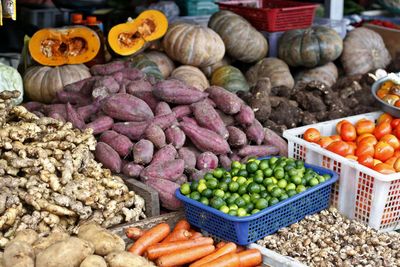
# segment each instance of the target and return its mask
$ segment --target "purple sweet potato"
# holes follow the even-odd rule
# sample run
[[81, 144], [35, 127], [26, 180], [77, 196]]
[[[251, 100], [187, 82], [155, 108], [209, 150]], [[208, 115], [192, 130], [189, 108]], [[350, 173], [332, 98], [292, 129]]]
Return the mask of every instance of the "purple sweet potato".
[[195, 119], [191, 117], [182, 117], [181, 120], [183, 122], [189, 123], [199, 126], [199, 125]]
[[228, 126], [227, 128], [229, 132], [229, 136], [228, 141], [229, 145], [233, 147], [239, 147], [243, 146], [247, 144], [247, 139], [246, 135], [243, 131], [236, 127], [232, 126]]
[[65, 118], [67, 118], [66, 104], [53, 104], [49, 105], [43, 105], [42, 110], [45, 114], [55, 113], [59, 113], [61, 115]]
[[107, 144], [102, 142], [98, 142], [96, 146], [95, 153], [95, 159], [102, 163], [105, 168], [107, 168], [116, 173], [120, 173], [122, 165], [122, 162], [119, 155], [118, 154], [112, 147]]
[[279, 155], [282, 156], [288, 156], [288, 145], [286, 141], [281, 137], [273, 131], [267, 128], [264, 128], [265, 134], [264, 140], [264, 144], [271, 145], [275, 146], [275, 147], [279, 148]]
[[221, 166], [225, 169], [229, 169], [231, 168], [231, 164], [232, 162], [230, 158], [226, 155], [220, 155], [219, 158], [219, 162]]
[[184, 168], [184, 160], [180, 159], [174, 159], [176, 160], [167, 161], [154, 164], [151, 164], [144, 169], [141, 173], [140, 176], [142, 181], [146, 182], [148, 180], [162, 180], [162, 179], [166, 180], [175, 181], [183, 174]]
[[91, 99], [84, 95], [78, 92], [74, 92], [58, 91], [56, 94], [57, 102], [60, 103], [69, 103], [73, 105], [80, 105], [80, 106], [84, 105], [88, 105], [91, 101]]
[[177, 158], [178, 154], [175, 148], [171, 145], [166, 145], [155, 153], [152, 160], [151, 164], [156, 164], [168, 161], [171, 161]]
[[133, 94], [137, 92], [152, 92], [152, 86], [150, 82], [144, 79], [139, 79], [141, 80], [131, 81], [127, 84], [126, 89], [127, 93], [132, 94]]
[[174, 125], [177, 125], [177, 122], [176, 117], [174, 112], [168, 114], [156, 116], [151, 122], [159, 126], [164, 130]]
[[44, 106], [44, 104], [39, 102], [31, 101], [30, 102], [24, 103], [21, 105], [23, 106], [29, 111], [31, 112], [36, 111], [40, 111]]
[[91, 103], [91, 104], [77, 108], [77, 112], [81, 117], [84, 121], [87, 121], [92, 115], [97, 113], [100, 109], [101, 105], [99, 100], [96, 100]]
[[187, 176], [184, 174], [183, 174], [174, 182], [176, 183], [180, 185], [181, 185], [187, 182], [188, 180]]
[[240, 161], [241, 159], [241, 157], [235, 153], [231, 154], [230, 157], [231, 161]]
[[112, 128], [114, 121], [111, 117], [107, 116], [103, 116], [101, 117], [100, 117], [90, 123], [86, 125], [85, 129], [89, 128], [93, 129], [93, 135], [96, 135], [103, 132], [108, 130]]
[[190, 105], [181, 105], [176, 107], [175, 107], [171, 110], [176, 114], [176, 118], [179, 119], [183, 117], [188, 116], [192, 114], [192, 111]]
[[126, 122], [114, 123], [112, 130], [113, 130], [121, 134], [126, 136], [131, 140], [136, 141], [140, 140], [140, 139], [144, 133], [144, 132], [148, 125], [148, 122], [142, 121], [144, 122]]
[[204, 152], [209, 151], [217, 155], [230, 153], [230, 148], [226, 140], [218, 134], [210, 130], [195, 125], [191, 123], [181, 122], [180, 127], [186, 135], [198, 149]]
[[190, 149], [186, 147], [181, 147], [183, 148], [179, 149], [178, 154], [180, 159], [184, 160], [185, 164], [185, 169], [194, 169], [196, 164], [196, 154]]
[[63, 90], [67, 92], [73, 92], [80, 93], [84, 95], [90, 95], [94, 84], [97, 79], [97, 77], [89, 77], [87, 78], [82, 80], [66, 85], [65, 85]]
[[177, 126], [174, 125], [165, 130], [165, 134], [167, 143], [170, 144], [177, 149], [180, 149], [185, 144], [186, 138], [186, 137], [183, 131]]
[[242, 148], [238, 151], [238, 155], [241, 157], [257, 157], [266, 156], [275, 155], [279, 154], [279, 150], [277, 147], [269, 145], [265, 145], [255, 146], [249, 145]]
[[144, 133], [144, 137], [153, 143], [155, 147], [159, 149], [165, 146], [166, 144], [166, 138], [164, 133], [161, 127], [156, 124], [152, 123], [146, 128], [146, 129]]
[[203, 101], [205, 101], [214, 108], [216, 108], [216, 104], [215, 103], [212, 99], [208, 98], [207, 98]]
[[154, 189], [158, 192], [161, 203], [162, 206], [167, 209], [172, 210], [178, 210], [182, 208], [182, 204], [175, 196], [175, 192], [180, 186], [180, 185], [174, 182], [167, 180], [152, 180], [147, 180], [146, 184]]
[[122, 75], [123, 79], [128, 79], [132, 81], [137, 81], [135, 80], [143, 79], [145, 76], [143, 72], [138, 69], [134, 68], [124, 68], [117, 73], [120, 73]]
[[207, 97], [208, 94], [200, 91], [178, 80], [164, 80], [159, 82], [154, 86], [153, 91], [154, 95], [161, 100], [169, 103], [176, 104], [191, 104], [199, 101]]
[[62, 114], [55, 112], [51, 112], [47, 114], [47, 116], [63, 122], [65, 123], [66, 122], [66, 118], [63, 116], [62, 115]]
[[131, 142], [129, 138], [112, 130], [109, 130], [102, 133], [99, 139], [99, 142], [103, 142], [108, 144], [109, 145], [123, 158], [124, 158], [129, 155], [133, 147], [133, 143]]
[[235, 114], [239, 112], [242, 104], [243, 102], [237, 95], [228, 91], [221, 87], [215, 86], [211, 86], [205, 91], [209, 94], [209, 98], [211, 98], [219, 109], [225, 113], [230, 115]]
[[255, 117], [254, 111], [248, 106], [244, 104], [241, 107], [240, 112], [235, 116], [235, 120], [240, 124], [245, 126], [252, 125], [254, 121]]
[[127, 94], [116, 94], [107, 99], [103, 104], [102, 109], [104, 113], [113, 118], [124, 121], [146, 121], [152, 119], [154, 116], [152, 111], [148, 105], [142, 100], [134, 96]]
[[210, 169], [205, 169], [201, 170], [193, 169], [195, 170], [191, 173], [190, 177], [190, 181], [192, 182], [195, 181], [199, 181], [199, 180], [204, 178], [205, 174], [211, 171]]
[[105, 64], [101, 64], [95, 65], [90, 68], [90, 71], [93, 76], [98, 75], [102, 76], [109, 75], [113, 73], [117, 72], [125, 68], [125, 62], [121, 61], [115, 61]]
[[265, 134], [263, 127], [260, 122], [256, 119], [252, 122], [254, 123], [246, 129], [246, 135], [249, 141], [253, 141], [254, 142], [258, 145], [262, 144], [263, 140], [264, 140]]
[[138, 178], [139, 177], [141, 172], [144, 168], [142, 165], [137, 164], [133, 162], [128, 162], [124, 164], [123, 163], [122, 172], [123, 174], [129, 177], [136, 178]]
[[155, 110], [155, 116], [167, 115], [168, 114], [172, 113], [172, 111], [168, 103], [164, 102], [159, 102], [156, 107]]
[[121, 71], [114, 73], [110, 76], [113, 77], [115, 81], [119, 84], [123, 81], [124, 77], [124, 76], [121, 72]]
[[204, 152], [198, 156], [196, 160], [196, 168], [200, 170], [205, 169], [214, 169], [218, 167], [218, 157], [214, 154], [211, 152]]
[[67, 117], [67, 121], [71, 122], [74, 127], [82, 130], [83, 129], [85, 128], [85, 122], [71, 105], [72, 104], [67, 103], [66, 107]]
[[40, 118], [45, 117], [45, 116], [42, 112], [38, 111], [33, 111], [32, 113], [39, 117]]
[[150, 107], [152, 111], [155, 111], [155, 109], [158, 103], [159, 103], [158, 99], [154, 96], [152, 92], [140, 91], [142, 92], [136, 92], [132, 93], [132, 95], [144, 101]]
[[131, 81], [127, 79], [123, 79], [119, 84], [120, 84], [120, 87], [118, 93], [127, 93], [127, 87]]
[[231, 126], [235, 124], [235, 120], [233, 116], [229, 115], [228, 115], [224, 113], [220, 110], [217, 109], [216, 111], [217, 111], [220, 117], [224, 123], [225, 126]]
[[141, 139], [140, 141], [136, 143], [133, 147], [133, 154], [134, 162], [138, 164], [142, 164], [142, 165], [150, 163], [152, 159], [154, 151], [154, 147], [153, 143], [148, 140], [144, 139]]
[[119, 91], [120, 87], [119, 83], [111, 76], [104, 76], [106, 77], [101, 77], [97, 79], [93, 87], [92, 96], [94, 99], [97, 98], [101, 98], [101, 99], [105, 98], [110, 95], [117, 93]]

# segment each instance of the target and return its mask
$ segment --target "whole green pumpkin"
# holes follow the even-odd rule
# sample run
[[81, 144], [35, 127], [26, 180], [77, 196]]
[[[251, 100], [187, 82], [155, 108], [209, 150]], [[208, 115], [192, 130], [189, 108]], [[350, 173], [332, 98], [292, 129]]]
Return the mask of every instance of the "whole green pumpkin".
[[212, 75], [211, 79], [211, 83], [212, 85], [216, 85], [222, 87], [231, 92], [235, 93], [239, 91], [249, 91], [249, 86], [244, 76], [240, 70], [232, 66], [228, 65], [227, 66], [223, 66], [215, 70]]
[[130, 67], [140, 69], [144, 74], [145, 72], [146, 76], [154, 78], [156, 81], [161, 80], [165, 79], [164, 78], [157, 64], [149, 59], [145, 54], [140, 54], [133, 57], [129, 58], [130, 63], [131, 61]]
[[23, 83], [21, 75], [18, 72], [15, 68], [0, 63], [0, 92], [7, 91], [12, 91], [16, 90], [16, 91], [20, 92], [20, 96], [16, 99], [13, 100], [13, 104], [17, 105], [21, 103], [23, 99]]
[[343, 48], [343, 41], [337, 32], [330, 28], [323, 26], [316, 26], [307, 29], [291, 30], [288, 31], [283, 34], [279, 41], [279, 57], [283, 60], [290, 66], [295, 67], [299, 66], [312, 67], [319, 66], [335, 60], [341, 55]]

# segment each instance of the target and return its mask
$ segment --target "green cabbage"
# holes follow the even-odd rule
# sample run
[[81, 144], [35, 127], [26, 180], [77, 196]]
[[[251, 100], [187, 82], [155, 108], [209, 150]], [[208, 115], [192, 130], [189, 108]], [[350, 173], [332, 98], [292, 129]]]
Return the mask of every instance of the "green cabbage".
[[5, 91], [12, 91], [16, 90], [20, 92], [21, 93], [19, 97], [13, 101], [15, 105], [17, 105], [21, 103], [23, 99], [23, 83], [22, 78], [18, 71], [12, 67], [0, 63], [0, 92]]

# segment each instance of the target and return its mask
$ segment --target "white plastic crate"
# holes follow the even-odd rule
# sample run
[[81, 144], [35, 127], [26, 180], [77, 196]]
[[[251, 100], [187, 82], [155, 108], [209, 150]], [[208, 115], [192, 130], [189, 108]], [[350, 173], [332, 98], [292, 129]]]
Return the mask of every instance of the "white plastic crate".
[[307, 266], [288, 256], [284, 256], [274, 251], [253, 243], [248, 246], [248, 248], [253, 248], [257, 249], [261, 252], [263, 259], [263, 266], [282, 267], [307, 267]]
[[[308, 142], [303, 139], [303, 133], [309, 128], [315, 128], [319, 130], [322, 136], [328, 136], [336, 134], [336, 124], [343, 119], [334, 120], [301, 127], [285, 131], [283, 135], [288, 141], [288, 145], [289, 157], [303, 160], [308, 163], [318, 165], [332, 170], [338, 173], [339, 179], [332, 189], [331, 204], [338, 208], [339, 212], [351, 219], [362, 221], [378, 231], [390, 231], [400, 229], [400, 173], [388, 175], [384, 175], [364, 166], [353, 160], [347, 159], [339, 155], [322, 148], [317, 144]], [[363, 118], [375, 120], [383, 113], [375, 112], [344, 118], [353, 123]]]

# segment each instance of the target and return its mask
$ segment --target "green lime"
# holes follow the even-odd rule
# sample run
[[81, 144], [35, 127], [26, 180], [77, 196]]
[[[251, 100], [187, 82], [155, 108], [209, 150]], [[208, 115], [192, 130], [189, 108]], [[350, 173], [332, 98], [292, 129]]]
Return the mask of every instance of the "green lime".
[[290, 179], [292, 183], [294, 183], [296, 185], [300, 185], [302, 182], [302, 178], [299, 176], [292, 176], [294, 177], [290, 177], [292, 178]]
[[204, 183], [200, 183], [197, 189], [198, 192], [201, 193], [206, 189], [207, 189], [207, 185]]
[[239, 207], [235, 204], [231, 204], [230, 206], [229, 204], [229, 209], [232, 210], [237, 210]]
[[277, 188], [277, 186], [273, 184], [272, 185], [268, 185], [267, 188], [267, 192], [271, 193], [273, 190], [273, 189]]
[[269, 204], [268, 202], [269, 206], [272, 206], [278, 203], [279, 203], [279, 199], [274, 197], [274, 198], [269, 199]]
[[238, 215], [237, 210], [229, 210], [228, 214], [232, 216], [237, 216]]
[[263, 171], [264, 177], [271, 177], [273, 174], [273, 170], [270, 168], [268, 168]]
[[246, 204], [245, 200], [242, 198], [240, 197], [235, 200], [235, 204], [239, 207], [244, 207]]
[[260, 194], [255, 193], [251, 195], [251, 202], [254, 203], [259, 199], [261, 198]]
[[234, 176], [233, 178], [232, 176], [232, 181], [237, 182], [237, 181], [239, 177], [238, 176]]
[[234, 192], [238, 191], [239, 187], [239, 184], [237, 182], [233, 181], [229, 184], [229, 190], [230, 192]]
[[289, 197], [291, 197], [297, 194], [297, 191], [294, 189], [290, 189], [292, 190], [288, 190], [287, 193]]
[[239, 195], [242, 195], [247, 193], [247, 186], [245, 185], [241, 185], [238, 190], [239, 191], [237, 191]]
[[198, 181], [200, 185], [202, 183], [205, 184], [206, 182], [207, 181], [203, 178], [204, 179], [201, 179]]
[[250, 157], [247, 161], [247, 163], [252, 162], [253, 162], [258, 158], [254, 157]]
[[271, 196], [274, 197], [278, 198], [283, 194], [283, 190], [282, 189], [277, 187], [276, 189], [275, 187], [271, 193]]
[[231, 176], [235, 176], [239, 173], [240, 169], [236, 168], [235, 168], [230, 171], [231, 175]]
[[197, 191], [198, 185], [199, 187], [199, 182], [197, 181], [193, 181], [195, 182], [192, 182], [190, 186], [190, 189], [193, 193], [193, 191]]
[[207, 173], [204, 175], [204, 179], [208, 181], [208, 180], [212, 179], [216, 179], [215, 178], [212, 173]]
[[308, 181], [308, 185], [311, 186], [315, 186], [319, 184], [319, 180], [316, 178], [312, 178], [312, 179]]
[[312, 179], [314, 176], [314, 174], [310, 173], [306, 173], [305, 175], [304, 173], [303, 179], [307, 180], [307, 181]]
[[237, 197], [231, 196], [228, 198], [227, 198], [226, 202], [230, 205], [235, 203], [235, 201]]
[[220, 168], [218, 168], [214, 170], [212, 174], [213, 174], [214, 177], [219, 179], [220, 178], [223, 176], [224, 172], [224, 170]]
[[265, 178], [263, 181], [263, 185], [267, 187], [269, 185], [273, 184], [273, 179], [271, 178]]
[[304, 167], [304, 162], [300, 160], [296, 160], [295, 165], [296, 163], [296, 168], [298, 169]]
[[220, 210], [220, 211], [227, 214], [230, 210], [228, 206], [224, 205], [218, 209]]
[[265, 198], [270, 195], [269, 194], [267, 191], [266, 191], [264, 191], [260, 193], [260, 198]]
[[251, 203], [251, 199], [250, 195], [246, 194], [244, 194], [241, 196], [246, 203], [246, 204]]
[[323, 174], [325, 175], [321, 175], [326, 179], [324, 180], [329, 180], [331, 177], [331, 175], [327, 174]]
[[213, 193], [213, 191], [211, 189], [207, 188], [205, 189], [201, 192], [201, 194], [202, 196], [208, 198], [212, 197]]
[[237, 175], [240, 176], [247, 177], [248, 176], [248, 172], [245, 170], [240, 170]]
[[322, 183], [326, 181], [325, 177], [323, 176], [319, 176], [318, 179], [319, 183]]
[[204, 197], [201, 197], [200, 200], [201, 204], [202, 202], [203, 204], [208, 206], [209, 205], [209, 201], [208, 198]]
[[194, 193], [193, 191], [190, 195], [190, 198], [194, 200], [199, 201], [201, 197], [200, 193], [196, 191]]
[[264, 159], [262, 160], [261, 160], [259, 165], [258, 166], [259, 170], [265, 170], [269, 168], [269, 165], [268, 160]]
[[240, 170], [246, 170], [246, 164], [242, 164]]
[[254, 182], [255, 182], [259, 184], [262, 184], [264, 180], [265, 179], [261, 176], [257, 176], [257, 175], [253, 178]]
[[264, 175], [263, 170], [259, 169], [254, 173], [256, 176], [262, 176], [263, 178]]
[[257, 209], [253, 209], [251, 212], [251, 214], [255, 214], [259, 212], [261, 210]]
[[249, 203], [247, 204], [246, 204], [245, 208], [247, 213], [251, 213], [251, 212], [254, 208], [254, 204], [250, 203]]
[[264, 199], [268, 201], [269, 204], [269, 200], [273, 197], [269, 196], [266, 196]]
[[261, 191], [260, 185], [254, 182], [250, 184], [247, 187], [247, 192], [252, 193], [260, 193]]
[[231, 193], [229, 192], [224, 192], [224, 198], [223, 196], [224, 200], [229, 198], [231, 195]]
[[228, 184], [224, 182], [219, 182], [217, 186], [217, 188], [223, 190], [223, 191], [227, 191], [228, 189]]
[[233, 193], [232, 195], [235, 199], [241, 196], [237, 193]]
[[303, 178], [301, 184], [305, 186], [307, 185], [308, 181], [304, 179]]
[[232, 161], [231, 165], [231, 169], [240, 169], [242, 164], [238, 161]]
[[236, 182], [237, 182], [240, 184], [238, 185], [242, 185], [246, 183], [247, 181], [248, 180], [244, 177], [240, 176], [240, 178], [239, 176]]
[[269, 160], [269, 165], [272, 166], [270, 165], [275, 165], [275, 164], [278, 160], [278, 158], [276, 157], [271, 157]]
[[210, 201], [211, 206], [216, 209], [220, 209], [224, 204], [225, 206], [225, 201], [223, 201], [223, 199], [219, 197], [213, 197]]
[[222, 179], [221, 178], [221, 182], [229, 184], [227, 183], [230, 183], [232, 180], [232, 178], [230, 174], [228, 175], [224, 175]]
[[237, 211], [237, 216], [242, 217], [246, 216], [247, 214], [246, 210], [243, 208], [239, 208]]
[[214, 196], [223, 198], [224, 196], [224, 191], [220, 189], [215, 189], [213, 192], [213, 194]]
[[297, 169], [292, 168], [292, 169], [289, 170], [288, 173], [290, 176], [296, 176], [298, 173]]
[[266, 187], [264, 185], [260, 184], [259, 184], [261, 192], [266, 191]]
[[256, 209], [262, 210], [263, 209], [264, 209], [268, 207], [268, 201], [266, 199], [262, 198], [260, 198], [256, 203], [255, 205]]
[[272, 180], [274, 185], [275, 185], [279, 182], [278, 181], [275, 177], [271, 177]]
[[296, 189], [296, 185], [293, 183], [288, 183], [286, 187], [285, 188], [286, 191], [295, 190]]
[[191, 192], [190, 184], [189, 183], [185, 183], [183, 184], [182, 184], [180, 188], [180, 192], [184, 195], [189, 195]]
[[258, 163], [256, 164], [259, 165], [261, 161], [259, 159], [255, 159], [254, 162]]
[[207, 188], [214, 189], [216, 189], [218, 185], [218, 181], [216, 180], [214, 180], [216, 178], [212, 178], [214, 179], [212, 180], [208, 180], [206, 183]]
[[274, 171], [274, 177], [277, 179], [282, 179], [285, 175], [285, 173], [283, 169], [281, 168], [276, 168]]
[[246, 169], [248, 173], [255, 173], [258, 169], [258, 165], [257, 163], [253, 161], [254, 162], [248, 162], [250, 163], [246, 164]]
[[254, 181], [254, 179], [252, 178], [248, 178], [246, 182], [246, 185], [248, 185]]
[[290, 197], [288, 195], [287, 193], [283, 193], [279, 198], [280, 201], [282, 201]]
[[306, 190], [306, 187], [303, 185], [298, 185], [296, 188], [297, 193], [300, 193]]
[[277, 186], [282, 189], [286, 188], [286, 187], [288, 183], [285, 179], [281, 179], [280, 181], [279, 179]]

